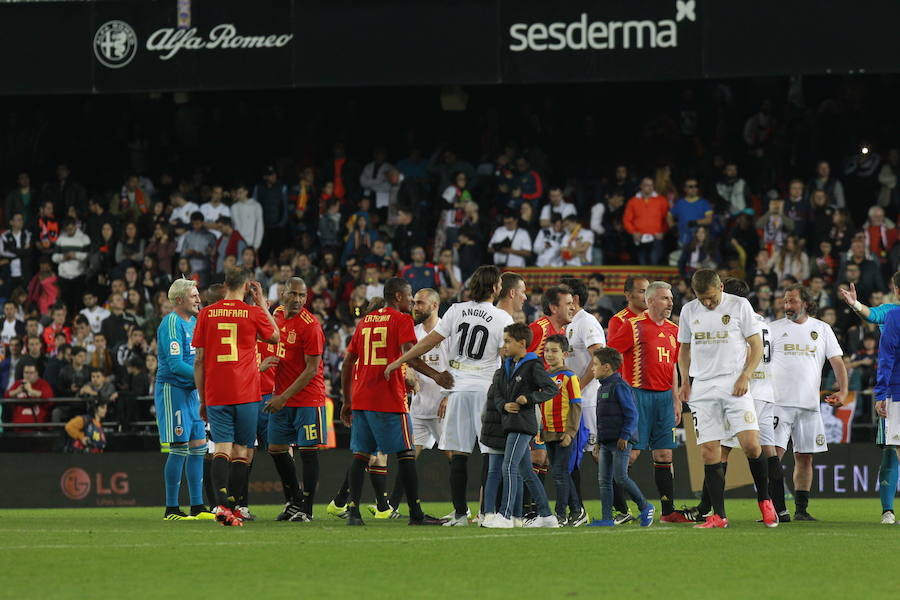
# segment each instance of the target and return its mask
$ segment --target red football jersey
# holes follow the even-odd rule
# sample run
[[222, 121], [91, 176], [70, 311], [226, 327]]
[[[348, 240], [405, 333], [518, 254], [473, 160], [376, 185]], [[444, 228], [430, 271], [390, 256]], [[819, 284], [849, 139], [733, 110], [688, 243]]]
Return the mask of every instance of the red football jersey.
[[[277, 364], [260, 373], [260, 379], [261, 395], [265, 395], [274, 393]], [[257, 364], [260, 365], [267, 357], [276, 355], [277, 349], [277, 345], [259, 341], [257, 344]], [[273, 313], [276, 324], [280, 326], [280, 324], [283, 319], [283, 307], [278, 306]]]
[[[324, 349], [324, 335], [321, 326], [312, 313], [303, 308], [298, 314], [289, 319], [283, 318], [278, 322], [281, 338], [277, 350], [279, 361], [275, 379], [275, 394], [281, 394], [288, 389], [306, 368], [306, 356], [322, 356]], [[285, 406], [294, 407], [317, 407], [325, 405], [324, 362], [320, 360], [316, 374], [307, 384], [288, 400]]]
[[261, 397], [260, 388], [260, 378], [257, 359], [257, 338], [271, 338], [275, 331], [265, 311], [261, 307], [249, 305], [240, 300], [222, 300], [200, 310], [197, 318], [192, 345], [197, 348], [204, 348], [205, 386], [205, 401], [208, 406], [238, 404], [259, 401]]
[[637, 316], [627, 305], [623, 310], [620, 311], [610, 318], [607, 328], [607, 338], [612, 337], [616, 335], [619, 329], [627, 324], [628, 320]]
[[653, 322], [645, 313], [630, 319], [612, 335], [608, 339], [608, 346], [616, 349], [623, 354], [623, 363], [620, 370], [624, 379], [632, 387], [656, 391], [672, 390], [673, 374], [677, 362], [680, 345], [677, 341], [678, 327], [674, 322], [667, 320], [660, 326]]
[[392, 373], [390, 380], [385, 381], [384, 372], [387, 366], [402, 355], [402, 344], [417, 342], [412, 316], [388, 307], [368, 313], [360, 322], [347, 348], [347, 353], [353, 353], [358, 357], [354, 372], [352, 387], [352, 406], [354, 410], [366, 410], [395, 413], [408, 413], [407, 393], [404, 380], [405, 366]]
[[[532, 340], [527, 349], [528, 352], [534, 352], [543, 359], [543, 354], [546, 338], [552, 335], [559, 334], [565, 335], [565, 328], [557, 330], [553, 326], [552, 322], [548, 316], [543, 316], [538, 319], [529, 325], [532, 332]], [[545, 361], [544, 366], [548, 367]]]

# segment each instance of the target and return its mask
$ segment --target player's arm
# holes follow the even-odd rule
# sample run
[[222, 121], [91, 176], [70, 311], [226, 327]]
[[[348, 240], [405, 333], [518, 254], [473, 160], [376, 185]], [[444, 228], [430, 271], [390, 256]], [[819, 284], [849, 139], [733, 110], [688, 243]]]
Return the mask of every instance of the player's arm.
[[751, 376], [758, 366], [763, 354], [763, 346], [760, 333], [756, 333], [746, 338], [748, 346], [747, 356], [744, 367], [735, 383], [733, 390], [732, 395], [737, 396], [741, 396], [747, 393]]
[[540, 366], [532, 369], [533, 377], [532, 384], [536, 389], [526, 396], [527, 400], [526, 406], [531, 406], [541, 404], [554, 398], [559, 391], [556, 381], [550, 375], [540, 363]]
[[196, 350], [194, 369], [194, 380], [198, 395], [200, 406], [200, 416], [206, 422], [205, 380], [204, 348], [199, 346]]
[[340, 416], [342, 422], [345, 426], [350, 427], [352, 414], [352, 388], [353, 370], [356, 364], [358, 357], [354, 352], [348, 350], [343, 361], [341, 373], [341, 384], [343, 401]]
[[262, 341], [268, 343], [275, 344], [280, 341], [280, 332], [272, 314], [266, 309], [267, 305], [265, 298], [263, 294], [261, 284], [254, 280], [250, 285], [251, 296], [255, 304], [261, 309], [273, 331], [272, 335], [268, 338], [263, 338], [261, 333], [257, 337]]
[[[304, 355], [306, 367], [286, 390], [280, 394], [274, 395], [266, 404], [264, 408], [264, 412], [273, 413], [277, 412], [283, 408], [287, 401], [307, 385], [317, 373], [321, 359], [321, 355]], [[343, 371], [342, 373], [342, 385], [343, 383]]]
[[[451, 374], [448, 371], [440, 372], [429, 366], [425, 361], [420, 358], [414, 358], [407, 363], [411, 368], [425, 376], [430, 378], [443, 388], [448, 389], [452, 388], [454, 382]], [[413, 346], [410, 341], [401, 345], [401, 351], [406, 352], [410, 350]]]
[[850, 306], [855, 313], [865, 320], [869, 321], [870, 319], [871, 311], [869, 307], [863, 304], [858, 301], [857, 292], [854, 283], [850, 283], [850, 290], [839, 290], [839, 294], [846, 304]]
[[682, 402], [689, 402], [691, 389], [690, 377], [687, 374], [689, 373], [691, 364], [691, 344], [688, 342], [681, 342], [678, 358], [678, 370], [686, 375], [682, 378], [680, 390]]
[[162, 353], [167, 366], [173, 374], [186, 381], [191, 381], [194, 377], [194, 368], [184, 360], [189, 354], [190, 350], [184, 346], [182, 342], [176, 339], [172, 339], [166, 330], [168, 327], [162, 327], [163, 331], [159, 333], [157, 343], [166, 349]]
[[[420, 357], [441, 343], [446, 338], [435, 331], [432, 331], [421, 340], [409, 349], [405, 351], [401, 357], [389, 364], [385, 370], [385, 380], [389, 379], [392, 373], [403, 364]], [[417, 368], [415, 369], [423, 374], [427, 373]]]
[[848, 392], [848, 375], [846, 367], [843, 361], [842, 355], [833, 356], [828, 359], [835, 373], [837, 383], [839, 388], [838, 391], [826, 397], [825, 400], [831, 405], [836, 408], [841, 406], [845, 403]]

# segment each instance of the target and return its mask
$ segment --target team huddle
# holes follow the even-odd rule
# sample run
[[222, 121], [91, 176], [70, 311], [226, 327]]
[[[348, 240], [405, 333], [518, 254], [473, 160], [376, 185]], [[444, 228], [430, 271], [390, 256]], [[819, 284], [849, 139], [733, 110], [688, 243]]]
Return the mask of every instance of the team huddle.
[[[411, 525], [465, 526], [474, 521], [486, 528], [587, 526], [612, 527], [637, 519], [645, 528], [656, 520], [657, 510], [629, 476], [629, 467], [645, 449], [651, 452], [663, 523], [695, 523], [698, 528], [726, 528], [725, 475], [729, 450], [740, 445], [748, 459], [763, 523], [770, 528], [792, 519], [786, 507], [781, 459], [791, 441], [794, 453], [795, 520], [816, 520], [807, 512], [814, 454], [828, 450], [819, 406], [822, 369], [827, 359], [834, 370], [839, 390], [825, 399], [835, 407], [844, 404], [848, 382], [841, 349], [829, 325], [809, 315], [813, 304], [809, 291], [796, 284], [785, 291], [785, 318], [768, 324], [752, 310], [743, 280], [721, 281], [714, 271], [699, 269], [691, 281], [696, 298], [682, 308], [679, 325], [670, 320], [674, 301], [669, 283], [631, 276], [624, 285], [628, 306], [609, 321], [608, 340], [598, 320], [584, 309], [588, 291], [581, 279], [569, 278], [543, 292], [543, 316], [529, 326], [513, 322], [526, 300], [526, 284], [521, 275], [482, 265], [468, 281], [468, 301], [454, 304], [439, 318], [439, 294], [426, 288], [413, 295], [408, 281], [393, 277], [359, 320], [343, 360], [341, 421], [350, 428], [352, 458], [344, 483], [326, 511], [354, 526], [364, 525], [361, 510], [363, 479], [368, 471], [377, 496], [369, 511], [376, 519], [396, 519], [405, 494]], [[311, 522], [319, 472], [318, 451], [329, 441], [323, 366], [324, 336], [320, 324], [306, 309], [306, 283], [297, 277], [286, 280], [278, 307], [270, 314], [260, 287], [244, 269], [227, 272], [223, 297], [200, 310], [200, 296], [192, 280], [176, 280], [168, 294], [176, 310], [164, 318], [158, 332], [159, 369], [155, 397], [161, 442], [170, 448], [165, 470], [167, 520], [211, 519], [232, 527], [254, 518], [247, 505], [249, 475], [256, 448], [268, 450], [281, 480], [286, 501], [278, 520]], [[689, 405], [705, 468], [701, 505], [675, 509], [672, 458], [683, 402]], [[435, 447], [449, 456], [452, 511], [441, 519], [425, 514], [420, 506], [416, 457]], [[591, 521], [584, 506], [581, 466], [584, 456], [598, 463], [602, 517]], [[468, 505], [468, 457], [477, 447], [484, 456], [480, 507], [474, 519]], [[387, 454], [397, 457], [396, 487], [389, 497], [386, 491]], [[178, 497], [183, 470], [187, 476], [191, 512], [181, 512]], [[556, 502], [551, 509], [542, 477], [551, 474]], [[207, 473], [210, 508], [203, 501], [204, 465]], [[215, 451], [208, 461], [205, 422]], [[629, 512], [627, 498], [637, 505], [637, 518]], [[302, 479], [298, 478], [295, 457], [300, 456]]]

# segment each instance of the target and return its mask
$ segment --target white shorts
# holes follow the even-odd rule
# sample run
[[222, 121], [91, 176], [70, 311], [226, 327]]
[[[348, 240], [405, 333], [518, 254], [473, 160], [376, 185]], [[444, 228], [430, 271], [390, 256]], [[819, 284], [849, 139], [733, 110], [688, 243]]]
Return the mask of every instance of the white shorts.
[[896, 403], [889, 397], [885, 403], [885, 408], [887, 412], [887, 416], [884, 420], [884, 446], [900, 446], [900, 399]]
[[584, 448], [584, 452], [593, 452], [593, 450], [596, 446], [597, 430], [596, 405], [592, 407], [583, 407], [582, 415], [582, 419], [585, 426], [589, 431], [589, 435], [587, 443]]
[[[756, 414], [759, 427], [759, 444], [765, 446], [775, 446], [774, 427], [774, 403], [758, 400], [754, 400]], [[726, 440], [721, 441], [722, 446], [730, 448], [737, 448], [740, 444], [735, 436]]]
[[823, 452], [827, 451], [825, 429], [821, 414], [818, 410], [812, 410], [795, 407], [787, 407], [776, 405], [774, 426], [775, 436], [775, 446], [786, 450], [789, 439], [793, 441], [793, 451], [797, 453], [808, 454]]
[[734, 381], [730, 378], [719, 378], [708, 381], [695, 381], [690, 394], [689, 405], [693, 415], [697, 444], [728, 439], [743, 431], [752, 430], [759, 430], [754, 402], [749, 393], [737, 397], [732, 395]]
[[412, 422], [414, 442], [415, 446], [420, 446], [424, 449], [432, 449], [437, 442], [441, 437], [443, 423], [438, 417], [428, 418], [422, 418], [412, 415]]
[[[487, 392], [473, 391], [457, 391], [449, 393], [442, 431], [439, 441], [439, 450], [467, 453], [471, 453], [480, 436], [482, 424], [482, 417], [487, 397]], [[482, 453], [486, 452], [486, 447], [482, 447]]]

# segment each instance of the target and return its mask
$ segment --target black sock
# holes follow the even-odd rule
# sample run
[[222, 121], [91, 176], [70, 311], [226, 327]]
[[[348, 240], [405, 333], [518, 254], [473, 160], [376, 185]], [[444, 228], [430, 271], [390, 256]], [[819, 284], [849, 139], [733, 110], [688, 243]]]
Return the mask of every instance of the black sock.
[[201, 504], [199, 505], [192, 505], [190, 508], [190, 512], [191, 516], [195, 516], [201, 512], [204, 512], [208, 510], [206, 506]]
[[374, 490], [377, 509], [379, 511], [383, 511], [388, 509], [388, 500], [386, 491], [387, 483], [387, 466], [369, 465], [367, 469]]
[[804, 513], [807, 512], [808, 505], [809, 501], [809, 491], [795, 490], [794, 494], [795, 496], [795, 504], [796, 512]]
[[350, 494], [350, 483], [349, 485], [350, 468], [345, 473], [345, 477], [337, 495], [334, 497], [333, 501], [335, 505], [340, 507], [346, 505]]
[[[454, 454], [451, 460], [450, 478], [451, 496], [456, 516], [462, 516], [467, 514], [468, 510], [466, 498], [467, 496], [467, 466], [468, 456], [461, 454]], [[407, 496], [408, 502], [412, 500]]]
[[404, 486], [402, 478], [398, 472], [395, 477], [394, 486], [390, 497], [389, 504], [395, 509], [399, 508], [404, 496]]
[[398, 456], [398, 475], [403, 481], [408, 504], [410, 512], [410, 519], [418, 520], [423, 518], [424, 514], [421, 508], [418, 492], [418, 480], [417, 476], [415, 456], [411, 454], [404, 456]]
[[269, 453], [272, 458], [282, 483], [284, 494], [287, 502], [295, 503], [299, 503], [300, 497], [300, 487], [298, 482], [294, 460], [289, 451], [275, 452], [270, 450]]
[[241, 492], [247, 487], [249, 474], [249, 462], [246, 457], [232, 459], [231, 464], [229, 483], [229, 490], [232, 495], [234, 504], [238, 506], [245, 506], [246, 499], [240, 496]]
[[748, 458], [748, 462], [757, 492], [757, 500], [760, 502], [770, 499], [768, 487], [769, 478], [768, 475], [768, 463], [766, 458], [761, 455], [756, 458]]
[[613, 506], [616, 511], [623, 514], [628, 513], [628, 508], [624, 490], [621, 486], [613, 482]]
[[229, 506], [228, 496], [228, 491], [230, 464], [228, 455], [224, 453], [215, 453], [210, 470], [214, 488], [215, 505], [220, 506]]
[[769, 488], [770, 499], [771, 497], [776, 511], [780, 513], [786, 511], [783, 469], [779, 457], [777, 455], [767, 458], [768, 466]]
[[213, 508], [216, 504], [216, 496], [211, 471], [212, 461], [212, 454], [207, 454], [203, 464], [203, 477], [204, 491], [206, 498], [207, 505]]
[[350, 489], [349, 511], [351, 516], [357, 517], [361, 517], [359, 509], [365, 472], [368, 465], [369, 457], [361, 454], [355, 454], [351, 464], [348, 477]]
[[661, 511], [664, 516], [674, 511], [674, 485], [673, 466], [671, 462], [660, 462], [654, 461], [654, 468], [655, 482], [660, 495], [661, 505]]
[[303, 469], [302, 478], [302, 510], [308, 515], [312, 515], [314, 498], [319, 479], [320, 466], [319, 465], [319, 454], [318, 450], [300, 450], [300, 456]]
[[[697, 508], [700, 516], [706, 515], [712, 509], [712, 505], [708, 489], [705, 477], [702, 490], [701, 501]], [[726, 460], [721, 463], [722, 467], [723, 480], [724, 480], [728, 464]]]
[[583, 508], [584, 502], [583, 497], [581, 491], [581, 478], [580, 467], [576, 466], [571, 473], [572, 481], [576, 493], [580, 503]]
[[724, 505], [724, 489], [725, 481], [722, 463], [717, 463], [710, 465], [705, 465], [705, 477], [706, 485], [708, 489], [712, 508], [716, 514], [723, 518], [726, 517]]
[[249, 507], [250, 504], [249, 499], [249, 491], [250, 477], [252, 472], [253, 464], [255, 457], [255, 452], [254, 454], [254, 460], [249, 460], [248, 465], [247, 476], [243, 488], [240, 492], [242, 500], [241, 505]]

